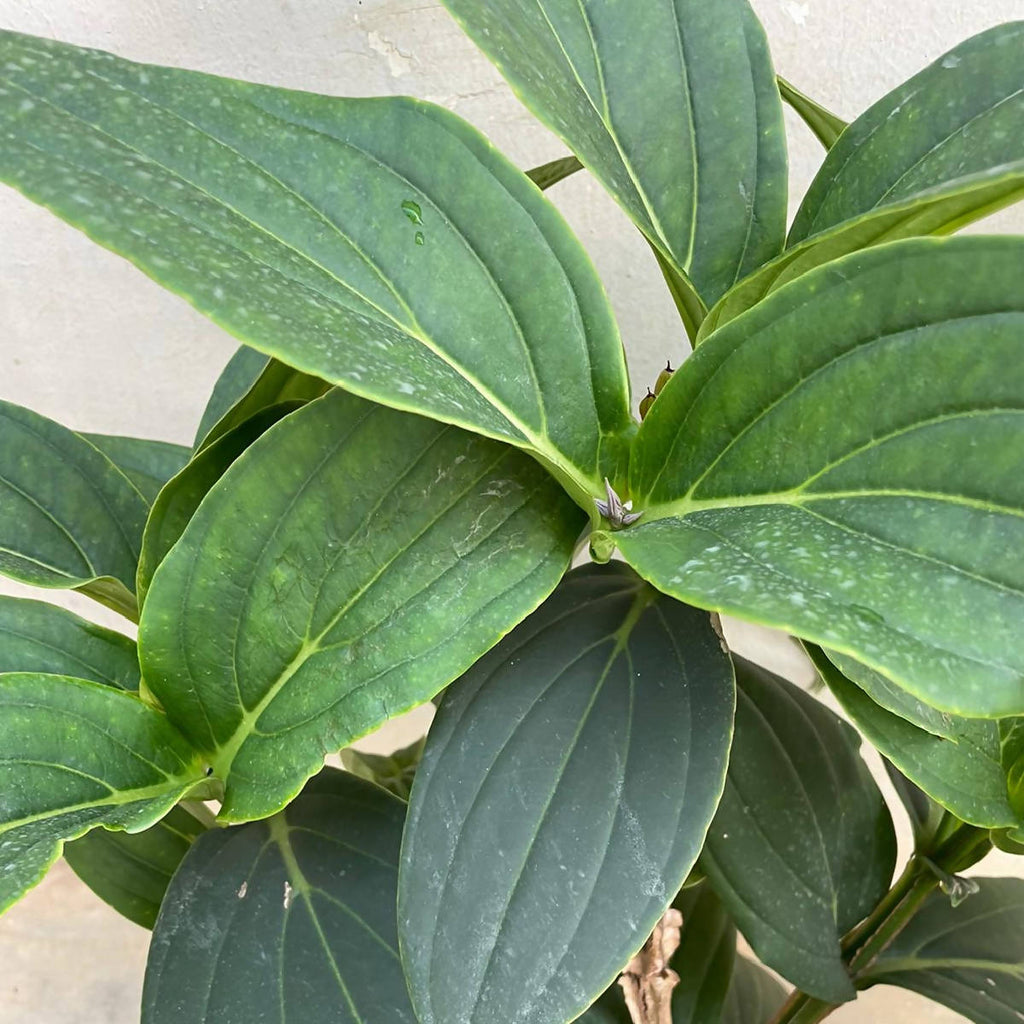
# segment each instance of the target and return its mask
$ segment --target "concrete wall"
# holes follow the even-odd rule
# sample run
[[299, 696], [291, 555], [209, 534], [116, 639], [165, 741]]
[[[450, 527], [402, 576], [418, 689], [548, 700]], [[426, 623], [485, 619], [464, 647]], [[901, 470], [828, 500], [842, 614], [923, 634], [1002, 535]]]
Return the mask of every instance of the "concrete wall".
[[[0, 0], [0, 26], [108, 49], [128, 57], [345, 96], [407, 93], [445, 105], [478, 126], [523, 167], [564, 154], [564, 146], [535, 122], [435, 1], [416, 0]], [[235, 346], [228, 336], [123, 262], [11, 192], [0, 189], [0, 398], [16, 400], [77, 429], [190, 441], [212, 382]], [[1024, 0], [901, 0], [753, 0], [768, 29], [779, 71], [845, 116], [850, 117], [960, 40], [997, 22], [1024, 17]], [[147, 935], [99, 905], [63, 868], [0, 922], [0, 1024], [135, 1022]], [[609, 290], [628, 348], [635, 390], [641, 393], [667, 358], [681, 359], [686, 348], [673, 310], [643, 242], [595, 182], [580, 174], [551, 193], [590, 251]], [[839, 1024], [953, 1021], [956, 1016], [906, 994], [879, 989], [834, 1017]], [[821, 158], [820, 147], [794, 116], [790, 117], [794, 208]], [[748, 629], [739, 636], [746, 648], [786, 653], [773, 639]], [[1024, 231], [1024, 212], [1017, 210], [994, 219], [989, 229]], [[986, 871], [1019, 870], [1005, 861]]]

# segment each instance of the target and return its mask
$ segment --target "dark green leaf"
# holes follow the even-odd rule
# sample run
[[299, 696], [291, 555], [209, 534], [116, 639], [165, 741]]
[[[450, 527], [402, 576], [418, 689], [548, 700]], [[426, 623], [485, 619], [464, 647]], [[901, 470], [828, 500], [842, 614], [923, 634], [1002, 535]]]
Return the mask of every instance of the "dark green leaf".
[[937, 891], [863, 976], [864, 985], [889, 984], [909, 989], [946, 1006], [977, 1024], [1020, 1024], [1024, 1005], [1024, 881], [1013, 878], [978, 879], [980, 891], [953, 909], [947, 896]]
[[258, 1021], [306, 1020], [320, 1024], [415, 1024], [398, 957], [394, 914], [396, 875], [403, 820], [403, 804], [376, 787], [343, 772], [327, 769], [283, 812], [266, 821], [207, 832], [196, 841], [168, 889], [153, 936], [143, 996], [142, 1024], [251, 1024]]
[[244, 345], [239, 347], [228, 362], [218, 378], [203, 413], [193, 444], [194, 451], [200, 447], [214, 426], [251, 388], [270, 361], [270, 356]]
[[77, 875], [93, 892], [125, 917], [145, 928], [153, 927], [168, 884], [195, 838], [207, 829], [196, 816], [182, 806], [177, 806], [152, 827], [136, 834], [99, 828], [64, 846], [64, 857]]
[[83, 437], [107, 456], [136, 487], [148, 503], [152, 503], [165, 483], [185, 466], [191, 451], [184, 446], [160, 441], [120, 436], [83, 433]]
[[180, 728], [209, 756], [227, 791], [221, 817], [236, 821], [265, 816], [282, 807], [331, 753], [430, 697], [455, 678], [548, 595], [566, 569], [584, 518], [553, 479], [522, 452], [443, 424], [370, 404], [345, 392], [334, 391], [284, 418], [249, 447], [207, 495], [179, 541], [155, 573], [140, 625], [140, 650], [146, 682]]
[[683, 0], [654, 4], [607, 3], [583, 5], [572, 0], [491, 0], [445, 0], [445, 4], [530, 108], [569, 145], [674, 267], [687, 275], [706, 302], [714, 302], [732, 283], [781, 251], [786, 209], [786, 156], [781, 103], [763, 30], [745, 0]]
[[559, 158], [527, 171], [527, 175], [541, 190], [545, 190], [567, 177], [581, 170], [583, 166], [576, 156]]
[[582, 504], [602, 493], [602, 476], [621, 477], [632, 423], [621, 342], [603, 290], [586, 255], [554, 207], [476, 131], [444, 109], [406, 98], [336, 99], [124, 61], [106, 54], [12, 33], [0, 34], [0, 178], [123, 255], [255, 349], [372, 399], [460, 425], [532, 450], [559, 474]]
[[37, 587], [78, 589], [117, 610], [132, 613], [134, 578], [148, 505], [142, 494], [114, 464], [82, 436], [27, 409], [0, 400], [0, 573]]
[[205, 496], [233, 462], [259, 437], [271, 426], [304, 403], [291, 402], [269, 406], [203, 447], [182, 470], [163, 489], [154, 504], [145, 527], [137, 577], [137, 591], [140, 602], [144, 602], [155, 571], [182, 534]]
[[0, 672], [32, 672], [71, 676], [86, 679], [127, 690], [138, 690], [140, 672], [135, 642], [127, 637], [89, 622], [63, 609], [47, 603], [0, 595]]
[[1020, 67], [1024, 59], [1024, 20], [995, 27], [967, 40], [876, 103], [847, 129], [828, 155], [796, 215], [789, 237], [790, 245], [845, 221], [890, 203], [901, 202], [928, 191], [956, 185], [956, 180], [1024, 160], [1024, 93], [1021, 89]]
[[200, 759], [163, 715], [130, 693], [93, 682], [48, 674], [12, 673], [0, 675], [0, 807], [0, 912], [42, 879], [49, 866], [60, 856], [63, 842], [79, 837], [98, 825], [140, 832], [161, 818], [203, 775]]
[[616, 980], [597, 1001], [593, 1004], [577, 1019], [579, 1024], [633, 1024], [625, 1003], [622, 990]]
[[276, 359], [265, 359], [265, 365], [247, 390], [214, 424], [197, 447], [197, 452], [205, 449], [235, 429], [242, 426], [272, 408], [282, 405], [298, 406], [325, 394], [331, 386], [320, 378], [301, 372]]
[[1024, 649], [1019, 640], [1024, 611], [1024, 296], [1020, 283], [1024, 239], [965, 237], [905, 241], [855, 254], [804, 276], [706, 340], [673, 376], [644, 420], [631, 460], [631, 495], [641, 523], [612, 536], [641, 575], [681, 600], [774, 626], [856, 658], [932, 706], [955, 714], [1003, 717], [1024, 713]]
[[848, 123], [831, 112], [803, 93], [779, 75], [778, 83], [782, 99], [793, 108], [827, 150], [831, 149], [843, 132], [848, 127]]
[[840, 953], [840, 937], [871, 911], [890, 886], [896, 855], [895, 831], [884, 801], [858, 751], [860, 741], [852, 729], [810, 695], [766, 670], [736, 658], [738, 697], [735, 737], [724, 796], [710, 830], [701, 862], [714, 888], [760, 959], [802, 989], [826, 1001], [843, 1002], [855, 996]]
[[565, 1024], [601, 994], [647, 938], [694, 863], [720, 794], [731, 735], [733, 672], [706, 615], [657, 594], [621, 563], [576, 569], [538, 612], [483, 658], [445, 695], [414, 783], [399, 883], [399, 927], [407, 978], [421, 1024], [528, 1020], [533, 1024]]
[[421, 758], [425, 741], [424, 737], [405, 747], [394, 751], [388, 755], [380, 755], [358, 751], [351, 748], [344, 749], [340, 755], [344, 768], [359, 777], [375, 783], [403, 800], [408, 801], [413, 780]]
[[719, 1024], [769, 1024], [787, 997], [786, 989], [765, 969], [741, 956], [737, 956], [726, 1002]]
[[952, 739], [946, 739], [932, 734], [879, 706], [857, 686], [849, 681], [819, 650], [809, 647], [815, 666], [851, 720], [872, 745], [932, 798], [962, 820], [981, 827], [1011, 827], [1021, 822], [1009, 803], [1007, 777], [1001, 762], [999, 723], [991, 720], [952, 718]]
[[948, 234], [1024, 197], [1024, 95], [1020, 91], [1019, 68], [1024, 58], [1024, 21], [995, 28], [971, 39], [895, 90], [855, 121], [830, 152], [795, 220], [787, 251], [740, 283], [713, 308], [701, 327], [701, 339], [788, 282], [829, 261], [870, 246], [914, 236]]
[[670, 963], [681, 979], [671, 993], [672, 1024], [707, 1024], [719, 1021], [727, 998], [736, 958], [737, 930], [710, 885], [706, 883], [682, 891], [672, 904], [682, 912], [681, 944]]

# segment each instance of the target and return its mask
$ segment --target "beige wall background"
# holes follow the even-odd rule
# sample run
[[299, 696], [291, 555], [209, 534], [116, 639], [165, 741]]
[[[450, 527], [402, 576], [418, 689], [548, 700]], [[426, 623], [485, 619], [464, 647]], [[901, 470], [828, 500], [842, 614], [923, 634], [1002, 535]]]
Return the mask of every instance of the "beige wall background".
[[[524, 168], [564, 154], [565, 148], [529, 115], [435, 0], [0, 0], [0, 27], [107, 49], [131, 58], [338, 95], [409, 94], [441, 104], [471, 121]], [[78, 429], [190, 442], [212, 383], [236, 345], [228, 336], [120, 260], [8, 190], [0, 188], [0, 397], [26, 405]], [[1000, 21], [1024, 18], [1024, 0], [752, 0], [768, 31], [779, 71], [848, 119], [959, 41]], [[137, 1019], [148, 934], [109, 911], [60, 864], [44, 883], [0, 921], [0, 1024], [133, 1024]], [[678, 362], [688, 347], [646, 246], [595, 182], [579, 174], [549, 193], [582, 239], [603, 277], [623, 329], [635, 390], [641, 395], [667, 357]], [[878, 988], [832, 1017], [839, 1024], [947, 1024], [961, 1018], [907, 993]], [[805, 682], [809, 673], [785, 642], [763, 631], [733, 626], [733, 645]], [[822, 158], [822, 150], [807, 130], [787, 112], [791, 143], [793, 209]], [[984, 230], [1024, 232], [1024, 208], [989, 220]], [[980, 866], [985, 874], [1023, 873], [1021, 863], [995, 856]], [[384, 750], [396, 741], [394, 730], [370, 742]], [[95, 607], [68, 599], [69, 604], [95, 615]], [[423, 728], [422, 716], [402, 728]], [[28, 592], [7, 584], [5, 592]]]

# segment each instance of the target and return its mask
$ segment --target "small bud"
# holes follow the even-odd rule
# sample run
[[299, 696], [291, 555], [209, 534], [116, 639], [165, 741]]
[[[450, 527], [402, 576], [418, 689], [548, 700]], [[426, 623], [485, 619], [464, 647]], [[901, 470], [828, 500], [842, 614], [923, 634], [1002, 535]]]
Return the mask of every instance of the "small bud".
[[654, 387], [654, 396], [659, 395], [674, 373], [669, 360], [666, 364], [665, 369], [660, 372]]
[[656, 398], [655, 394], [648, 388], [646, 396], [641, 401], [639, 405], [639, 411], [641, 420], [645, 419]]
[[632, 512], [632, 501], [622, 502], [607, 478], [605, 478], [607, 501], [595, 498], [595, 505], [600, 515], [607, 520], [613, 529], [619, 529], [633, 524], [642, 516], [643, 512]]

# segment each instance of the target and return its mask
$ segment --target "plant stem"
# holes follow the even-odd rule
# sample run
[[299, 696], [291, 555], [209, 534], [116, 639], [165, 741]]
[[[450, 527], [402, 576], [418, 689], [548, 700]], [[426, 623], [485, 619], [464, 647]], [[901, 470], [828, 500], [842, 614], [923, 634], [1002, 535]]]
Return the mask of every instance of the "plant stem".
[[[855, 984], [906, 926], [925, 901], [940, 886], [940, 878], [925, 862], [926, 858], [916, 853], [892, 887], [870, 915], [843, 938], [841, 947]], [[959, 825], [929, 858], [946, 873], [953, 874], [973, 864], [991, 848], [989, 832], [968, 825]], [[818, 1024], [842, 1004], [830, 1004], [797, 989], [792, 994], [769, 1024]]]

